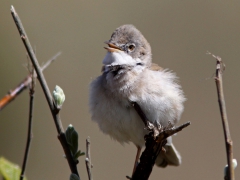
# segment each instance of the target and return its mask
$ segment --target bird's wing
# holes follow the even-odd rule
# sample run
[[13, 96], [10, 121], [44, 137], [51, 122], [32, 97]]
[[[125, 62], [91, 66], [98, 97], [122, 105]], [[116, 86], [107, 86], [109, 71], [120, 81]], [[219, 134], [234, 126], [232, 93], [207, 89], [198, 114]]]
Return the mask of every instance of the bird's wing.
[[150, 70], [155, 71], [161, 71], [165, 69], [161, 67], [157, 64], [153, 63], [152, 63], [150, 67], [149, 68]]

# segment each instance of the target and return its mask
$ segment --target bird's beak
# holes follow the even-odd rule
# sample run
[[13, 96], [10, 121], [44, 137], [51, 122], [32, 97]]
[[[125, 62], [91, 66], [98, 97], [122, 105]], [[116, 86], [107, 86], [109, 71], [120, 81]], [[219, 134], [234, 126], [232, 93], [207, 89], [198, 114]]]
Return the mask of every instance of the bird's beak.
[[108, 44], [109, 47], [104, 47], [107, 51], [112, 52], [118, 52], [122, 51], [122, 49], [115, 45], [110, 43], [105, 43]]

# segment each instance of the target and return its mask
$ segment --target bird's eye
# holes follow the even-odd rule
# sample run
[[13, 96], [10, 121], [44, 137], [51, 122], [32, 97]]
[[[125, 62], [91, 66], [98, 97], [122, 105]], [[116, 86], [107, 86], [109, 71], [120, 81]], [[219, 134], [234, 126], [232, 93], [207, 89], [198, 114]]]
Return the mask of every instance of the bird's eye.
[[132, 44], [128, 46], [128, 50], [131, 52], [135, 49], [135, 45]]

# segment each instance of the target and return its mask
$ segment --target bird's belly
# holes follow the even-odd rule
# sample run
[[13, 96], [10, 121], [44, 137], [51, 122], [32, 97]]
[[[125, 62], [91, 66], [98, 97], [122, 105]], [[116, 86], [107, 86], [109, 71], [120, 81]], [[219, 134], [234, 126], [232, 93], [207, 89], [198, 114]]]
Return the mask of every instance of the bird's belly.
[[[116, 98], [109, 99], [105, 98], [100, 100], [98, 104], [93, 109], [92, 120], [97, 122], [100, 128], [104, 133], [108, 135], [122, 144], [125, 143], [132, 142], [136, 145], [141, 147], [145, 144], [144, 136], [150, 132], [146, 130], [144, 124], [142, 120], [134, 108], [129, 102], [128, 98], [114, 99]], [[156, 104], [151, 101], [147, 101], [147, 105], [142, 101], [138, 103], [147, 117], [149, 121], [153, 123], [157, 121], [164, 127], [168, 126], [168, 122], [170, 122], [174, 125], [175, 124], [171, 116], [172, 112], [172, 108], [164, 103], [160, 103]]]
[[[131, 106], [130, 101], [138, 103], [150, 122], [154, 123], [158, 122], [161, 126], [166, 127], [170, 122], [173, 126], [179, 120], [183, 109], [183, 105], [184, 97], [179, 95], [179, 92], [172, 89], [165, 83], [163, 83], [165, 79], [161, 79], [162, 81], [157, 84], [149, 84], [145, 83], [147, 85], [141, 87], [133, 85], [117, 83], [111, 79], [107, 79], [107, 78], [105, 73], [91, 84], [90, 110], [92, 115], [92, 120], [98, 123], [99, 126], [102, 131], [121, 143], [133, 142], [137, 146], [144, 146], [144, 135], [149, 132], [144, 128], [144, 124], [134, 108]], [[150, 85], [151, 85], [151, 89], [149, 89]], [[152, 75], [151, 77], [156, 77]]]
[[104, 133], [109, 135], [114, 139], [121, 143], [121, 144], [131, 142], [138, 146], [143, 146], [145, 141], [144, 140], [144, 135], [148, 133], [148, 131], [144, 129], [144, 124], [137, 113], [131, 105], [127, 102], [128, 106], [124, 103], [117, 101], [112, 101], [110, 102], [103, 102], [98, 106], [100, 107], [95, 108], [94, 117], [93, 115], [92, 119], [97, 122], [100, 128]]

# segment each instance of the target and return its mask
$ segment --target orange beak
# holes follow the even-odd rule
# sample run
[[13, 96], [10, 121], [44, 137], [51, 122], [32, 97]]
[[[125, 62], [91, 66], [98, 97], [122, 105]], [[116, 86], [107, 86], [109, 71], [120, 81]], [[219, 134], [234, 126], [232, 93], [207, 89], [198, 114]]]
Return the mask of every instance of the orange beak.
[[107, 51], [112, 52], [118, 52], [122, 51], [122, 49], [115, 45], [110, 43], [107, 43], [109, 47], [104, 47]]

